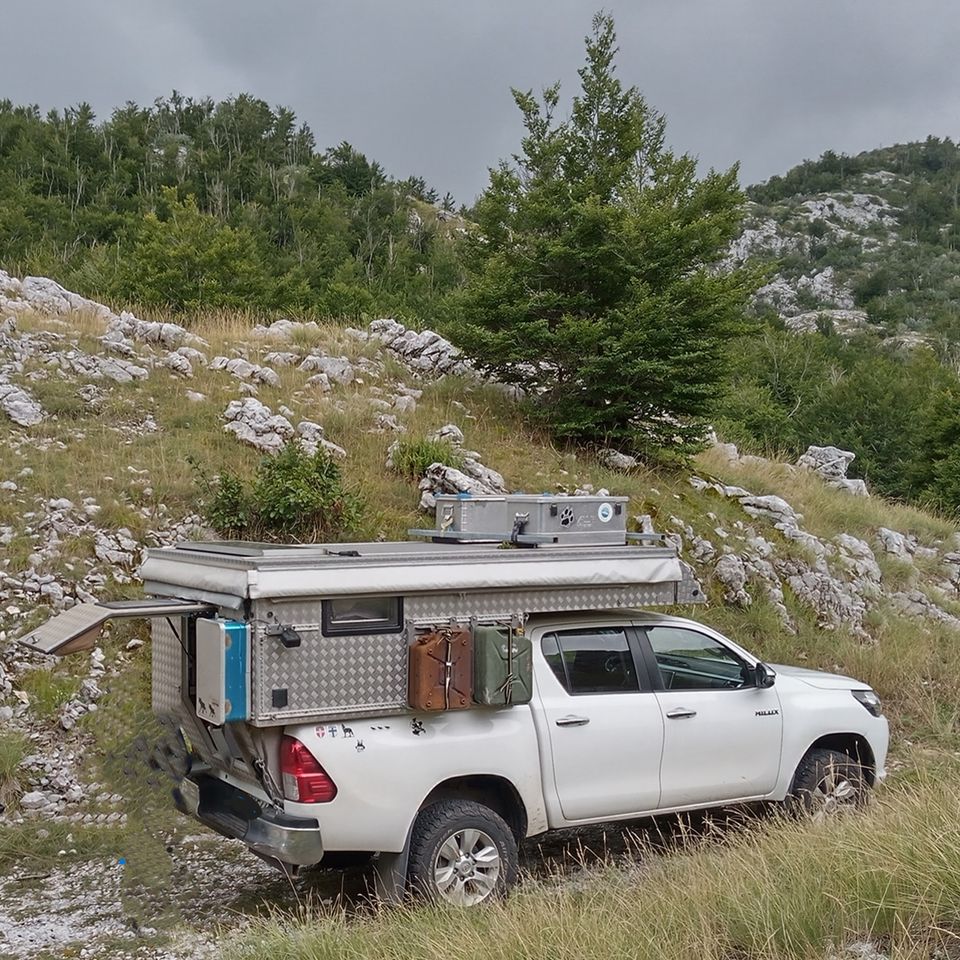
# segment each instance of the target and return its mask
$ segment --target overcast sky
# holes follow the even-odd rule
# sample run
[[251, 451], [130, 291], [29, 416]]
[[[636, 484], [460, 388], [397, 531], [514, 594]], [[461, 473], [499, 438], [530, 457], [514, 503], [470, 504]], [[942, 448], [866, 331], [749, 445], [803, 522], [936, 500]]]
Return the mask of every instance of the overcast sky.
[[[291, 108], [312, 127], [321, 147], [346, 139], [399, 177], [416, 174], [467, 203], [486, 185], [488, 167], [517, 150], [521, 126], [508, 88], [539, 89], [557, 79], [572, 94], [590, 20], [599, 0], [191, 0], [0, 0], [4, 36], [0, 65], [0, 96], [46, 108], [88, 101], [102, 117], [127, 99], [147, 103], [175, 88], [186, 95], [221, 98], [244, 91]], [[620, 44], [619, 73], [668, 116], [670, 143], [699, 157], [703, 166], [725, 167], [740, 160], [743, 183], [756, 182], [829, 148], [849, 153], [933, 134], [960, 137], [960, 3], [950, 0], [611, 0], [605, 4], [617, 20]]]

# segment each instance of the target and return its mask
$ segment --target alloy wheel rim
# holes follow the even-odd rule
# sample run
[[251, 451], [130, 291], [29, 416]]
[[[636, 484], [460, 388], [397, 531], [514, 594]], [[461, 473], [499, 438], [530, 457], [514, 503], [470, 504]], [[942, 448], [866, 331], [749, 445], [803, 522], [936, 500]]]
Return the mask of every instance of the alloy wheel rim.
[[858, 792], [856, 785], [847, 777], [835, 769], [831, 769], [821, 780], [815, 789], [811, 793], [814, 820], [821, 820], [834, 815], [843, 807], [852, 805], [857, 796]]
[[487, 899], [496, 888], [501, 872], [501, 858], [496, 845], [487, 833], [475, 828], [466, 828], [450, 835], [439, 847], [434, 864], [434, 881], [437, 892], [442, 899], [459, 906], [470, 906]]

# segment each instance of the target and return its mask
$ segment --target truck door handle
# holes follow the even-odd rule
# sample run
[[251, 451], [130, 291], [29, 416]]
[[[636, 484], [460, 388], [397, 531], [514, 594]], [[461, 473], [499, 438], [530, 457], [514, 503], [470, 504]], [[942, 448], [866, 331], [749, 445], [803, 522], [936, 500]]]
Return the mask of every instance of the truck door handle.
[[697, 716], [697, 711], [684, 708], [674, 708], [666, 712], [666, 716], [671, 719], [690, 718]]
[[555, 722], [557, 726], [566, 727], [583, 726], [589, 723], [589, 718], [577, 716], [568, 716], [557, 719]]

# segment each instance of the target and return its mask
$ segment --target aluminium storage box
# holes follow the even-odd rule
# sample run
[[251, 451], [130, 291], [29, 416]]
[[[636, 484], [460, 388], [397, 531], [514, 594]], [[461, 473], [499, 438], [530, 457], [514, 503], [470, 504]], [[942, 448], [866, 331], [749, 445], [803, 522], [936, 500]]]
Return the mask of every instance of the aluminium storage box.
[[508, 534], [513, 520], [507, 521], [506, 497], [475, 497], [467, 495], [436, 495], [436, 530], [443, 534], [461, 533], [478, 535], [503, 536], [505, 530]]
[[506, 499], [508, 527], [512, 529], [516, 516], [527, 517], [522, 531], [527, 534], [552, 536], [558, 544], [624, 544], [626, 540], [626, 518], [628, 497], [525, 495], [509, 495]]

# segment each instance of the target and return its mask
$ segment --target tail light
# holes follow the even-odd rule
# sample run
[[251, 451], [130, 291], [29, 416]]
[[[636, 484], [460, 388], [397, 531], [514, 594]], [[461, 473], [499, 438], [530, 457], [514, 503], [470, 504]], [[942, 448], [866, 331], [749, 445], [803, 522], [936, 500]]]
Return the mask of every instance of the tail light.
[[337, 793], [336, 785], [304, 744], [291, 736], [284, 735], [281, 740], [280, 757], [283, 791], [286, 799], [301, 803], [322, 803], [332, 801]]

